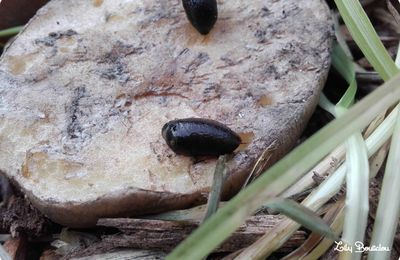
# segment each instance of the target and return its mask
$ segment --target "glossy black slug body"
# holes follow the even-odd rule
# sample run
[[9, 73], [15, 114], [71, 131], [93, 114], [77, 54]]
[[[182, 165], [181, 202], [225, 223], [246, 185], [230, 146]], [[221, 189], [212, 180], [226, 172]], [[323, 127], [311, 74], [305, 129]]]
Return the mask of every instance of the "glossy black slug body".
[[185, 119], [180, 119], [171, 121], [165, 124], [162, 129], [162, 135], [171, 149], [178, 154], [190, 156], [216, 156], [231, 153], [241, 144], [241, 138], [237, 134], [226, 126], [216, 121], [207, 119], [195, 118], [189, 118]]
[[214, 25], [217, 20], [218, 15], [217, 0], [182, 0], [183, 6], [186, 13], [187, 17], [191, 23], [200, 33], [204, 35], [208, 34]]

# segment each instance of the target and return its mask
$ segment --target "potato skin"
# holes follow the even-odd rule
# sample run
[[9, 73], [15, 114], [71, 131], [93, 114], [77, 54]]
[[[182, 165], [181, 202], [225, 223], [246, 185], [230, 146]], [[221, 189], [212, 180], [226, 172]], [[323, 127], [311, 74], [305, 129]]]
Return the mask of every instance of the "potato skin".
[[182, 0], [183, 6], [186, 13], [187, 17], [193, 26], [203, 35], [208, 34], [214, 25], [217, 20], [218, 15], [218, 11], [217, 4], [216, 0]]
[[241, 144], [241, 138], [236, 133], [226, 126], [214, 120], [198, 118], [187, 118], [185, 119], [180, 119], [171, 121], [165, 124], [162, 129], [162, 135], [171, 149], [178, 154], [190, 156], [216, 156], [231, 153]]

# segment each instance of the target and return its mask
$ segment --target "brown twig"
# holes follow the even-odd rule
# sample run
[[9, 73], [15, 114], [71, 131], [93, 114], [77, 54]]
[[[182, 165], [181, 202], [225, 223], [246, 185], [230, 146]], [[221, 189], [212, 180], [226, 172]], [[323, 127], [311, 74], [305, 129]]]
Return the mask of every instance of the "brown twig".
[[[131, 248], [153, 250], [170, 251], [189, 235], [192, 231], [198, 227], [200, 221], [168, 221], [160, 220], [138, 219], [123, 218], [111, 219], [101, 219], [97, 222], [99, 226], [112, 227], [120, 230], [122, 234], [104, 236], [101, 242], [96, 243], [83, 250], [80, 250], [64, 257], [82, 257], [109, 251], [116, 248]], [[248, 246], [270, 230], [283, 217], [276, 215], [259, 215], [248, 218], [246, 222], [224, 243], [214, 252], [232, 252]], [[279, 250], [282, 252], [289, 252], [303, 243], [306, 237], [306, 233], [302, 231], [297, 231], [285, 245]]]

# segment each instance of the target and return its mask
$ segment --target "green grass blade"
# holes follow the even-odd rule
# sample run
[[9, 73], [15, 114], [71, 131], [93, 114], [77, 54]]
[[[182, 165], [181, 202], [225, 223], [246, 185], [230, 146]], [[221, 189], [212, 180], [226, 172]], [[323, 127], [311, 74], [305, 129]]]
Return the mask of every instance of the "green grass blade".
[[334, 0], [342, 17], [353, 38], [368, 60], [374, 68], [384, 80], [388, 80], [396, 74], [398, 70], [393, 61], [380, 40], [377, 34], [358, 0]]
[[[251, 259], [255, 258], [260, 259], [265, 259], [275, 250], [283, 245], [287, 240], [299, 227], [298, 223], [285, 221], [272, 229], [269, 233], [265, 235], [252, 245], [244, 250], [236, 259]], [[327, 202], [336, 194], [338, 193], [345, 179], [346, 173], [346, 161], [339, 168], [316, 188], [301, 204], [315, 211], [322, 207]], [[367, 139], [366, 143], [368, 150], [368, 156], [374, 155], [389, 139], [393, 132], [397, 113], [399, 106], [397, 106], [389, 115]]]
[[[249, 247], [244, 250], [236, 259], [265, 259], [275, 250], [281, 247], [300, 226], [300, 225], [292, 221], [282, 221], [269, 232]], [[346, 161], [331, 175], [318, 186], [301, 204], [314, 211], [316, 211], [332, 198], [336, 194], [338, 193], [345, 179], [346, 173]], [[381, 146], [385, 144], [390, 137], [393, 131], [398, 107], [388, 117], [366, 141], [369, 157], [376, 153]]]
[[381, 112], [385, 110], [400, 99], [400, 75], [389, 81], [351, 108], [346, 114], [335, 120], [311, 137], [291, 152], [238, 194], [199, 228], [195, 231], [170, 254], [166, 259], [200, 259], [206, 256], [215, 248], [223, 242], [244, 220], [269, 199], [280, 193], [291, 185], [296, 181], [309, 169], [329, 152], [348, 138], [348, 136], [362, 129]]
[[275, 210], [284, 215], [290, 218], [298, 223], [314, 232], [333, 240], [339, 240], [339, 237], [331, 230], [330, 226], [315, 213], [306, 207], [294, 201], [287, 199], [277, 198], [279, 199], [273, 199], [265, 205], [269, 208]]
[[348, 108], [354, 103], [354, 101], [357, 89], [355, 71], [353, 63], [346, 54], [341, 47], [337, 44], [335, 44], [333, 49], [332, 58], [332, 64], [335, 68], [349, 84], [349, 86], [344, 94], [340, 100], [336, 105], [337, 107]]
[[226, 173], [226, 156], [220, 156], [218, 159], [214, 174], [213, 183], [212, 182], [212, 187], [208, 200], [207, 208], [206, 213], [204, 217], [204, 221], [210, 217], [217, 211], [220, 200], [220, 196], [223, 185], [225, 173]]
[[[369, 165], [367, 152], [367, 148], [360, 132], [350, 137], [346, 142], [347, 150], [346, 163], [347, 167], [346, 180], [346, 200], [345, 217], [342, 240], [349, 245], [354, 245], [357, 241], [364, 242], [364, 236], [367, 225], [369, 206], [368, 196], [369, 186]], [[354, 253], [352, 255], [352, 259], [358, 259], [361, 257], [361, 253]]]
[[[400, 193], [398, 188], [400, 184], [400, 172], [398, 163], [400, 160], [400, 113], [397, 108], [390, 114], [397, 112], [397, 119], [392, 139], [388, 158], [384, 177], [381, 190], [380, 198], [376, 215], [371, 241], [371, 245], [377, 245], [379, 244], [385, 247], [391, 248], [396, 230], [392, 227], [397, 226], [400, 215], [400, 202], [393, 203], [393, 198], [399, 198]], [[390, 252], [384, 251], [377, 251], [375, 252], [370, 252], [367, 258], [372, 260], [383, 259], [390, 259]], [[399, 47], [396, 59], [396, 66], [400, 67], [400, 44]]]
[[320, 100], [319, 98], [319, 103], [318, 105], [326, 111], [330, 113], [331, 114], [336, 117], [336, 114], [335, 105], [326, 97], [324, 93], [321, 93]]
[[175, 210], [157, 214], [142, 216], [139, 218], [156, 220], [187, 221], [196, 221], [201, 222], [204, 217], [206, 210], [207, 204], [202, 204], [204, 205], [197, 206], [189, 209], [179, 210]]
[[[323, 239], [318, 246], [314, 248], [312, 252], [303, 258], [303, 260], [309, 260], [320, 259], [320, 257], [326, 253], [332, 245], [334, 243], [330, 240], [326, 239]], [[339, 236], [342, 230], [344, 219], [343, 214], [344, 216], [343, 208], [342, 208], [335, 218], [332, 224], [331, 225], [331, 229]]]
[[[349, 245], [353, 245], [358, 241], [364, 242], [364, 236], [367, 225], [369, 206], [368, 198], [369, 182], [369, 166], [367, 148], [361, 133], [354, 133], [346, 142], [346, 163], [347, 167], [346, 172], [346, 202], [344, 226], [342, 239]], [[341, 115], [347, 112], [347, 110], [354, 102], [357, 87], [355, 71], [353, 63], [344, 52], [339, 45], [335, 45], [332, 58], [333, 64], [336, 69], [350, 85], [343, 96], [336, 106], [336, 115]], [[361, 253], [351, 253], [351, 258], [358, 259], [361, 257]], [[340, 257], [350, 257], [349, 252], [342, 252]]]
[[332, 12], [332, 14], [334, 25], [336, 39], [338, 43], [348, 58], [349, 57], [352, 61], [353, 59], [353, 57], [350, 49], [347, 43], [345, 38], [341, 32], [341, 30], [339, 22], [340, 15], [336, 12]]
[[[400, 196], [400, 169], [399, 165], [400, 159], [400, 113], [398, 113], [397, 119], [392, 139], [387, 163], [384, 177], [381, 190], [380, 198], [376, 215], [371, 243], [371, 245], [380, 245], [392, 249], [393, 241], [400, 215], [400, 202], [398, 199]], [[368, 258], [372, 260], [385, 259], [390, 259], [390, 250], [388, 251], [381, 250], [381, 251], [370, 252]]]
[[5, 37], [12, 36], [19, 33], [23, 28], [23, 26], [18, 26], [10, 28], [4, 30], [0, 30], [0, 37]]
[[330, 113], [336, 117], [340, 114], [344, 113], [354, 102], [355, 96], [357, 89], [356, 79], [354, 66], [352, 61], [346, 54], [342, 48], [339, 44], [335, 44], [333, 48], [332, 57], [332, 64], [335, 68], [349, 84], [349, 86], [344, 94], [336, 106], [331, 103], [323, 93], [322, 93], [320, 97], [319, 104], [322, 108]]

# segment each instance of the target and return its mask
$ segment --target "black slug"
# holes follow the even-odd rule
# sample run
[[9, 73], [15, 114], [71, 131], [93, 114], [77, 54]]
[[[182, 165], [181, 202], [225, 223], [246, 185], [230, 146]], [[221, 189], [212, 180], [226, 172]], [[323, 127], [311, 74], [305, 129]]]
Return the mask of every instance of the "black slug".
[[191, 23], [200, 33], [204, 35], [208, 34], [214, 25], [217, 20], [218, 15], [218, 11], [217, 4], [216, 0], [182, 0], [184, 9], [186, 13], [187, 17]]
[[241, 138], [236, 133], [226, 126], [216, 121], [207, 119], [195, 118], [183, 119], [173, 120], [165, 124], [162, 129], [162, 135], [171, 149], [178, 154], [192, 156], [217, 156], [233, 152], [241, 143]]

